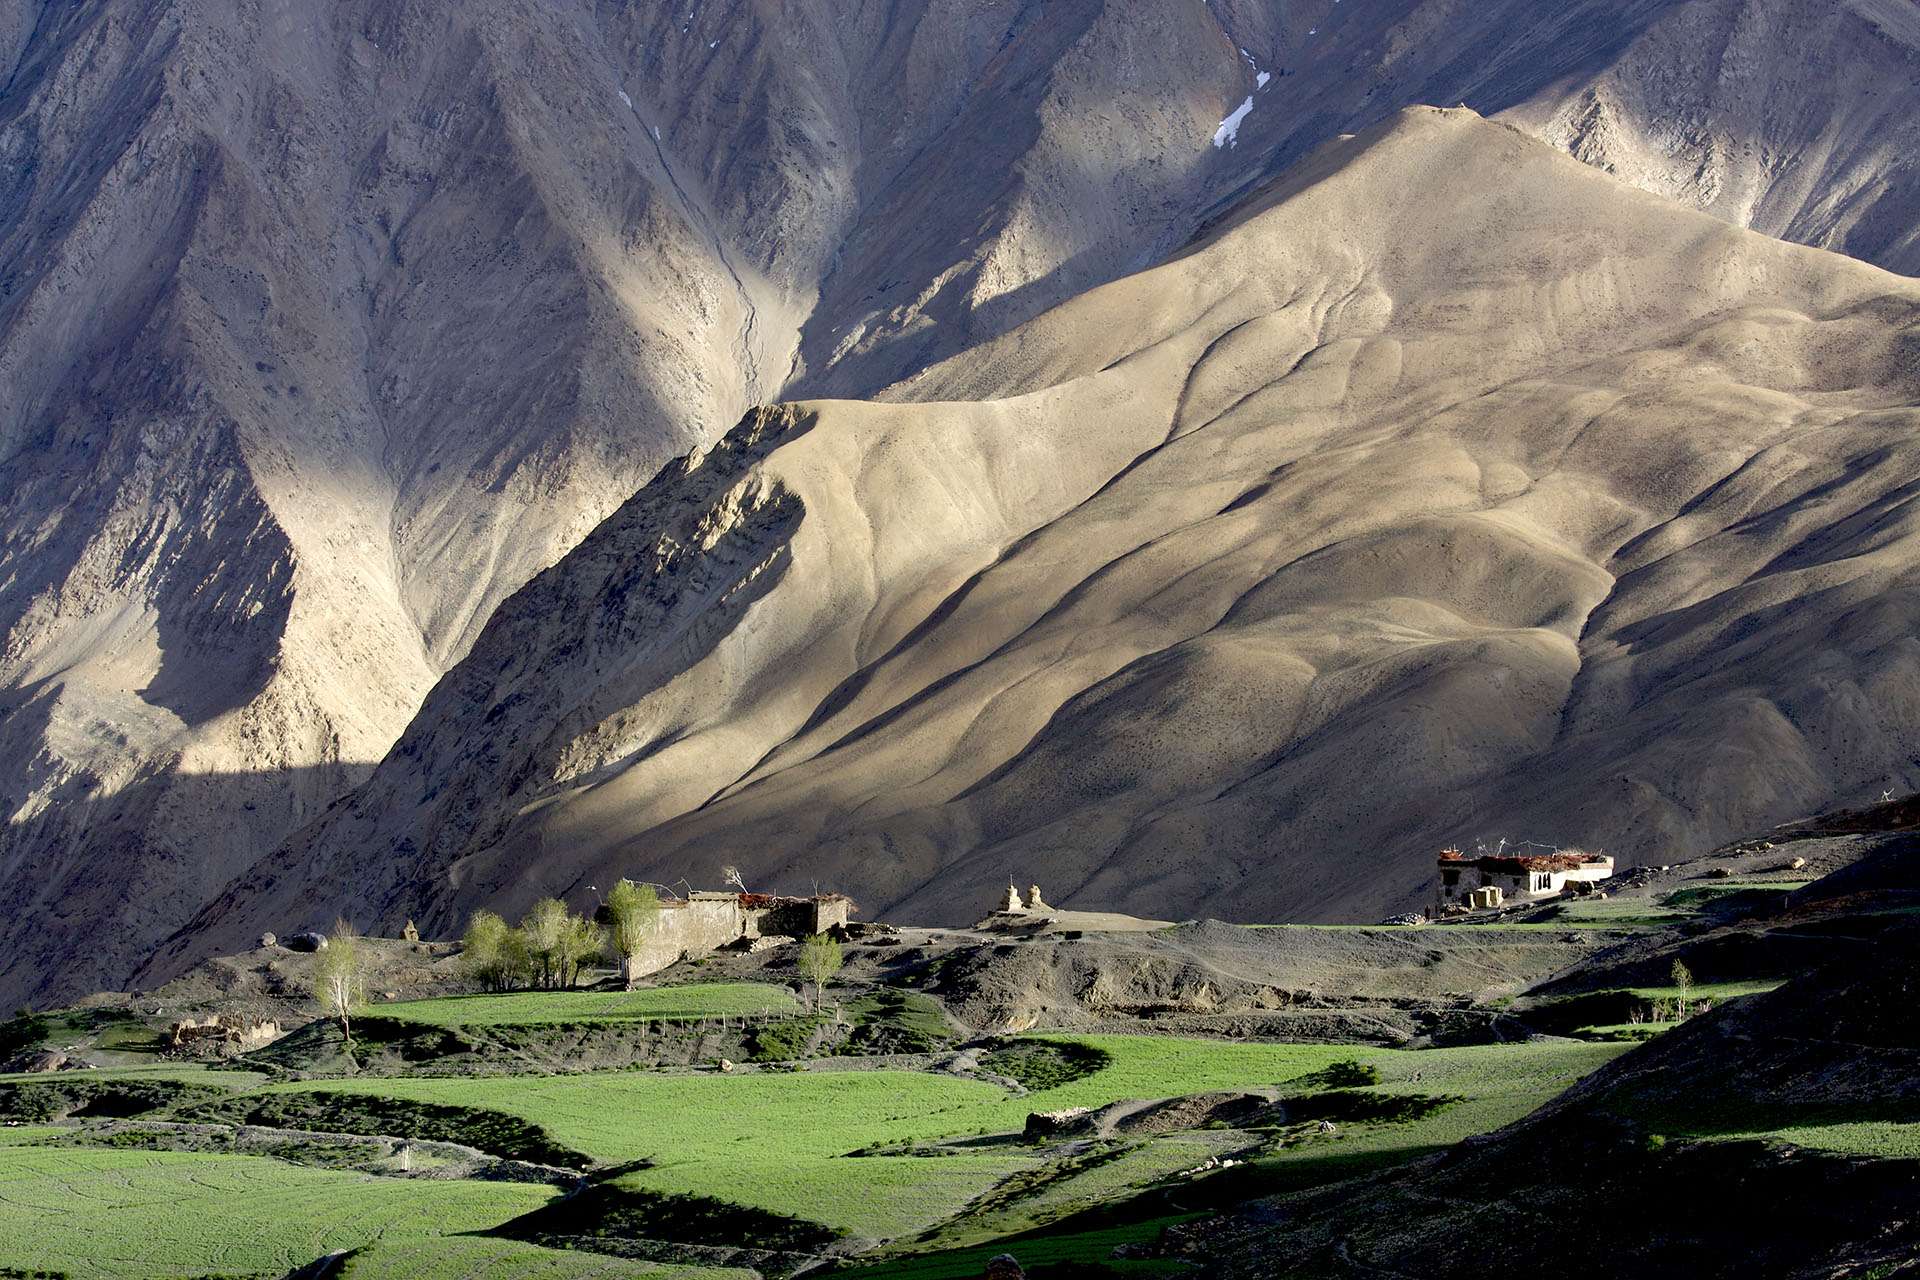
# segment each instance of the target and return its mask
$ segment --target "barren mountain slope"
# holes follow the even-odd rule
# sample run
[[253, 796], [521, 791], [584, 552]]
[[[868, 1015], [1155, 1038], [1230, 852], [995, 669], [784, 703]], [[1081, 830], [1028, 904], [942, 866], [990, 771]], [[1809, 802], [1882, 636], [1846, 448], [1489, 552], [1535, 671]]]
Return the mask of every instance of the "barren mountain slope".
[[[1021, 233], [995, 214], [1020, 187], [1098, 160], [1050, 139], [1060, 117], [1040, 110], [1056, 75], [1102, 97], [1179, 84], [1128, 118], [1137, 154], [1163, 157], [1129, 181], [1141, 204], [1102, 219], [1117, 264], [1203, 198], [1219, 102], [1238, 90], [1246, 68], [1204, 10], [1109, 19], [1101, 5], [980, 4], [832, 6], [732, 2], [691, 8], [488, 0], [302, 6], [258, 0], [118, 0], [102, 5], [0, 7], [0, 510], [0, 920], [0, 1001], [119, 982], [140, 950], [372, 767], [501, 599], [571, 546], [673, 454], [724, 431], [750, 403], [777, 395], [834, 247], [930, 147], [945, 146], [956, 193], [918, 213], [928, 244], [891, 268], [904, 281]], [[1005, 289], [1048, 274], [1057, 257], [1038, 241], [998, 273]], [[965, 312], [960, 296], [919, 311]]]
[[1767, 240], [1638, 192], [1473, 113], [1418, 110], [1318, 154], [1184, 257], [1087, 294], [916, 381], [917, 404], [817, 403], [754, 414], [711, 454], [669, 469], [571, 555], [507, 603], [365, 787], [207, 910], [164, 963], [357, 903], [381, 925], [408, 913], [443, 932], [482, 901], [512, 910], [545, 890], [585, 899], [612, 874], [704, 879], [732, 860], [754, 886], [847, 888], [871, 911], [954, 922], [977, 914], [997, 884], [1039, 877], [1053, 900], [1168, 916], [1370, 915], [1421, 891], [1438, 843], [1488, 833], [1603, 844], [1630, 856], [1704, 843], [1911, 776], [1920, 654], [1914, 635], [1913, 443], [1920, 398], [1920, 286], [1838, 256]]
[[1203, 219], [1321, 142], [1415, 102], [1471, 102], [1625, 177], [1737, 221], [1912, 270], [1919, 35], [1907, 0], [1580, 0], [1138, 4], [1025, 0], [704, 0], [679, 8], [617, 0], [289, 3], [284, 0], [0, 0], [0, 731], [1, 1001], [119, 981], [140, 948], [369, 771], [502, 599], [571, 546], [677, 450], [710, 440], [750, 404], [789, 395], [865, 396], [1182, 246]]

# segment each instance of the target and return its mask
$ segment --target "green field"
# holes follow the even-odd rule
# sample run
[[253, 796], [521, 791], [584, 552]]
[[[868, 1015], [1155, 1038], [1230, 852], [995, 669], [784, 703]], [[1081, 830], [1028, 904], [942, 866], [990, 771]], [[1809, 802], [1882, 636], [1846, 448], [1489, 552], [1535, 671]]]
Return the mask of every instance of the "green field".
[[510, 1240], [471, 1236], [385, 1241], [355, 1253], [336, 1274], [343, 1280], [751, 1280], [753, 1273], [736, 1269], [669, 1266], [592, 1253], [550, 1249]]
[[828, 1274], [874, 1280], [978, 1280], [990, 1259], [1012, 1247], [1027, 1268], [1096, 1261], [1121, 1276], [1140, 1278], [1191, 1275], [1192, 1267], [1174, 1260], [1116, 1260], [1109, 1257], [1116, 1246], [1154, 1241], [1168, 1225], [1188, 1219], [1184, 1216], [1144, 1220], [1120, 1226], [1024, 1238], [1014, 1245], [999, 1243], [942, 1251], [922, 1257], [900, 1257], [864, 1266], [856, 1264]]
[[1804, 1148], [1887, 1158], [1920, 1159], [1920, 1123], [1884, 1122], [1847, 1122], [1817, 1125], [1796, 1126], [1751, 1136], [1771, 1138]]
[[5, 1229], [0, 1232], [0, 1267], [61, 1272], [77, 1277], [283, 1273], [328, 1253], [378, 1241], [384, 1243], [486, 1229], [540, 1206], [555, 1194], [546, 1186], [498, 1182], [404, 1180], [303, 1168], [264, 1158], [167, 1152], [37, 1147], [0, 1147], [0, 1202], [5, 1204]]
[[756, 983], [712, 983], [618, 992], [588, 991], [532, 991], [487, 995], [457, 996], [374, 1005], [368, 1015], [434, 1026], [485, 1026], [651, 1020], [685, 1020], [724, 1016], [789, 1015], [798, 1012], [798, 1004], [786, 988]]
[[1619, 1023], [1588, 1025], [1577, 1028], [1573, 1034], [1586, 1039], [1629, 1041], [1634, 1042], [1650, 1039], [1682, 1024], [1672, 1021], [1650, 1020], [1639, 1023]]
[[[1379, 1070], [1382, 1091], [1456, 1095], [1464, 1101], [1417, 1124], [1362, 1126], [1339, 1145], [1339, 1153], [1408, 1154], [1516, 1119], [1625, 1048], [1619, 1045], [1549, 1042], [1412, 1052], [1339, 1046], [1259, 1044], [1139, 1036], [1033, 1037], [1093, 1045], [1110, 1055], [1108, 1066], [1085, 1078], [1018, 1098], [982, 1081], [903, 1071], [816, 1071], [690, 1076], [627, 1072], [567, 1076], [454, 1079], [391, 1079], [276, 1085], [269, 1092], [317, 1090], [369, 1094], [506, 1112], [538, 1124], [556, 1141], [610, 1165], [648, 1159], [654, 1167], [625, 1176], [626, 1186], [712, 1197], [822, 1222], [854, 1235], [888, 1239], [931, 1224], [1035, 1158], [1021, 1147], [945, 1157], [847, 1158], [855, 1150], [1018, 1131], [1030, 1112], [1211, 1091], [1281, 1086], [1340, 1061], [1360, 1060]], [[1300, 1163], [1300, 1177], [1333, 1152], [1317, 1147], [1277, 1158]]]
[[44, 1083], [57, 1080], [152, 1080], [211, 1085], [234, 1090], [256, 1089], [269, 1078], [258, 1072], [218, 1070], [199, 1065], [183, 1064], [108, 1068], [46, 1073], [0, 1073], [0, 1084], [21, 1083]]
[[[1037, 1229], [1183, 1182], [1178, 1175], [1215, 1155], [1243, 1159], [1221, 1186], [1249, 1196], [1317, 1184], [1397, 1162], [1519, 1118], [1623, 1050], [1621, 1045], [1550, 1041], [1417, 1051], [1119, 1035], [1018, 1038], [1047, 1050], [1021, 1072], [1036, 1088], [1021, 1096], [983, 1079], [908, 1070], [745, 1070], [729, 1074], [626, 1070], [557, 1075], [373, 1078], [275, 1083], [207, 1107], [258, 1110], [250, 1101], [319, 1094], [467, 1108], [498, 1123], [509, 1117], [539, 1126], [545, 1140], [619, 1170], [608, 1191], [705, 1198], [826, 1227], [851, 1241], [896, 1242], [895, 1249], [958, 1249]], [[0, 1266], [85, 1276], [280, 1273], [327, 1253], [359, 1248], [346, 1274], [362, 1277], [652, 1277], [672, 1270], [476, 1236], [551, 1201], [551, 1188], [508, 1183], [411, 1180], [299, 1166], [259, 1157], [91, 1147], [6, 1145], [59, 1140], [74, 1128], [22, 1127], [0, 1142], [0, 1198], [12, 1211]], [[1364, 1093], [1448, 1099], [1439, 1110], [1400, 1122], [1342, 1123], [1329, 1135], [1301, 1123], [1261, 1131], [1207, 1130], [1096, 1142], [1066, 1160], [1019, 1137], [1030, 1112], [1249, 1089], [1293, 1097], [1356, 1084], [1324, 1073], [1349, 1062], [1372, 1070], [1352, 1073]], [[764, 1004], [758, 987], [706, 986], [641, 992], [649, 1008], [604, 1012], [626, 993], [558, 993], [417, 1002], [451, 1026], [481, 1015], [498, 1020], [671, 1016]], [[183, 1068], [101, 1074], [247, 1087], [262, 1077]], [[353, 1129], [370, 1118], [303, 1108], [294, 1127]], [[1087, 1259], [1097, 1240], [1060, 1244], [1062, 1259]], [[660, 1212], [691, 1213], [693, 1200], [672, 1200]], [[1180, 1209], [1142, 1201], [1148, 1218]], [[1165, 1270], [1155, 1263], [1124, 1269], [1144, 1276]]]
[[788, 1216], [818, 1222], [850, 1235], [879, 1240], [910, 1235], [947, 1218], [1011, 1174], [1034, 1164], [1033, 1157], [1017, 1148], [1008, 1153], [925, 1156], [874, 1156], [809, 1159], [740, 1157], [728, 1162], [731, 1187], [720, 1180], [710, 1160], [684, 1160], [623, 1177], [619, 1185], [661, 1192], [721, 1197]]

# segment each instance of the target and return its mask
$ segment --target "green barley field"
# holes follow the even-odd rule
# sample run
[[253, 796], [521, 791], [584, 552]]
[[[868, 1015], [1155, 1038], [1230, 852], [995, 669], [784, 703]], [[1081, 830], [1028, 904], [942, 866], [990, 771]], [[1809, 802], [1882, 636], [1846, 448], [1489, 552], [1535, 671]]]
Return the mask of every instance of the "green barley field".
[[551, 1249], [509, 1240], [475, 1236], [444, 1236], [431, 1238], [384, 1240], [358, 1251], [336, 1273], [340, 1280], [751, 1280], [754, 1273], [738, 1269], [673, 1266], [580, 1251]]
[[4, 1228], [0, 1230], [0, 1268], [91, 1277], [284, 1274], [325, 1254], [377, 1241], [384, 1244], [484, 1230], [532, 1210], [557, 1194], [548, 1186], [498, 1182], [408, 1180], [304, 1168], [265, 1158], [169, 1152], [26, 1146], [0, 1146], [0, 1204], [4, 1204]]
[[[1037, 1158], [1018, 1145], [991, 1146], [971, 1155], [852, 1155], [869, 1147], [897, 1148], [944, 1139], [1017, 1133], [1030, 1112], [1222, 1090], [1280, 1088], [1341, 1061], [1373, 1065], [1383, 1092], [1439, 1094], [1462, 1100], [1419, 1123], [1359, 1127], [1341, 1146], [1342, 1154], [1410, 1155], [1517, 1119], [1625, 1049], [1626, 1045], [1551, 1042], [1415, 1051], [1117, 1035], [1033, 1038], [1092, 1046], [1108, 1055], [1107, 1066], [1081, 1079], [1019, 1097], [983, 1081], [908, 1071], [814, 1071], [697, 1075], [627, 1072], [562, 1076], [453, 1079], [408, 1078], [276, 1085], [269, 1091], [308, 1090], [382, 1095], [419, 1102], [503, 1111], [539, 1125], [556, 1141], [609, 1166], [645, 1159], [653, 1166], [624, 1176], [623, 1185], [665, 1192], [704, 1195], [807, 1219], [871, 1240], [894, 1238], [930, 1225]], [[1297, 1162], [1301, 1178], [1327, 1153], [1319, 1150], [1277, 1158]]]

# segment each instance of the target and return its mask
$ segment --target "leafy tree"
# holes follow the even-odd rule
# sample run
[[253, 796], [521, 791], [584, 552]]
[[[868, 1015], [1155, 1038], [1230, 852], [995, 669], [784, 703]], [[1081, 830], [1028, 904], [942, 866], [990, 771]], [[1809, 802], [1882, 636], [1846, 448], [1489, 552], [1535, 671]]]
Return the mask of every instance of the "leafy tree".
[[839, 941], [825, 934], [816, 934], [806, 938], [802, 944], [798, 963], [800, 972], [815, 986], [814, 1008], [818, 1010], [822, 1001], [824, 983], [838, 972], [844, 963]]
[[558, 985], [562, 948], [565, 942], [570, 916], [564, 904], [556, 898], [548, 897], [537, 901], [522, 920], [520, 928], [532, 963], [537, 973], [539, 985], [547, 989]]
[[1676, 991], [1676, 1015], [1679, 1020], [1687, 1019], [1692, 1011], [1692, 990], [1695, 984], [1694, 976], [1683, 962], [1676, 960], [1671, 968], [1671, 979]]
[[656, 924], [660, 909], [659, 894], [650, 886], [641, 886], [622, 878], [609, 891], [605, 904], [609, 925], [610, 946], [620, 966], [620, 977], [630, 989], [638, 976], [634, 971], [635, 959], [644, 947]]
[[527, 955], [524, 939], [494, 912], [483, 910], [473, 913], [463, 938], [461, 966], [468, 979], [495, 992], [510, 990], [526, 977]]
[[529, 984], [532, 980], [532, 960], [524, 934], [516, 929], [509, 929], [502, 942], [498, 965], [499, 990], [505, 991]]
[[606, 933], [593, 921], [580, 917], [568, 916], [563, 926], [559, 945], [556, 951], [556, 976], [559, 986], [570, 987], [577, 985], [580, 970], [584, 962], [604, 952], [607, 945]]
[[343, 919], [337, 921], [327, 940], [327, 945], [316, 953], [312, 988], [327, 1015], [338, 1019], [346, 1042], [351, 1045], [350, 1017], [353, 1010], [364, 1001], [364, 974], [366, 958], [361, 947], [359, 937], [351, 924]]

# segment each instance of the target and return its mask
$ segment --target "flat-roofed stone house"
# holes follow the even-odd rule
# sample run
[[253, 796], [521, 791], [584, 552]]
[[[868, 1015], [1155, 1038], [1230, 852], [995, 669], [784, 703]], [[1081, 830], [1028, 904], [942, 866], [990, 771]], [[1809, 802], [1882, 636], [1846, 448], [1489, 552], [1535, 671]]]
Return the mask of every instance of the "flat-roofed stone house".
[[1469, 857], [1457, 849], [1446, 849], [1438, 857], [1439, 878], [1434, 906], [1437, 913], [1452, 907], [1480, 908], [1555, 897], [1567, 891], [1570, 885], [1593, 884], [1611, 877], [1615, 869], [1612, 856], [1567, 849], [1548, 854], [1506, 854]]

